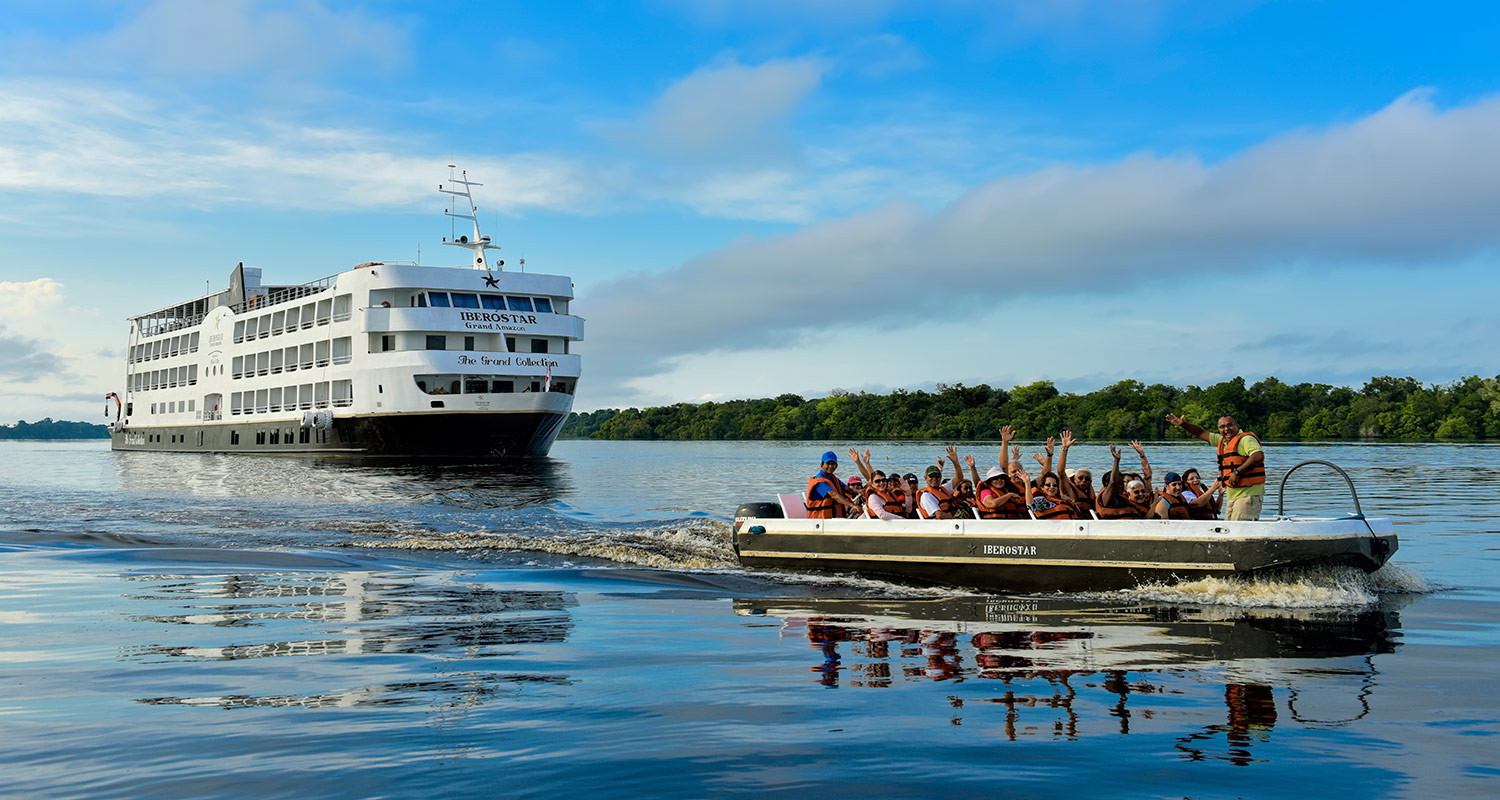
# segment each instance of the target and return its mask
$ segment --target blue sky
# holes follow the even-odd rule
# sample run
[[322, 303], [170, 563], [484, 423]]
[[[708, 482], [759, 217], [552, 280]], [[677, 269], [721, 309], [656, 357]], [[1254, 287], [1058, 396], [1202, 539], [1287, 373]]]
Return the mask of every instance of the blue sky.
[[455, 160], [486, 185], [478, 199], [487, 232], [531, 269], [573, 276], [588, 329], [578, 408], [986, 382], [1006, 387], [1045, 378], [1082, 392], [1125, 378], [1200, 385], [1239, 375], [1358, 385], [1375, 374], [1412, 375], [1432, 383], [1496, 373], [1500, 198], [1500, 6], [1484, 3], [1299, 2], [762, 0], [494, 3], [477, 8], [405, 2], [46, 2], [0, 1], [0, 419], [99, 418], [102, 394], [120, 388], [127, 317], [221, 286], [236, 261], [261, 267], [272, 284], [310, 281], [367, 260], [422, 257], [425, 263], [459, 263], [436, 245], [448, 229], [435, 188]]

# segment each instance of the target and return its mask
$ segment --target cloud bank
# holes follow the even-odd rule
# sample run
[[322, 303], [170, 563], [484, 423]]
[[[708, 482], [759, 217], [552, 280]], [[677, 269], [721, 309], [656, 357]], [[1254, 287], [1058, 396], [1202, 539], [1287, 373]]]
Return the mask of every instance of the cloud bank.
[[1326, 263], [1375, 262], [1415, 266], [1483, 251], [1500, 243], [1500, 162], [1493, 143], [1500, 140], [1500, 96], [1443, 111], [1419, 90], [1364, 118], [1322, 130], [1290, 132], [1211, 165], [1191, 157], [1142, 154], [1101, 166], [1052, 168], [1002, 178], [976, 188], [936, 214], [900, 202], [771, 238], [739, 242], [663, 273], [631, 275], [586, 289], [579, 308], [587, 308], [592, 329], [612, 332], [592, 343], [591, 373], [608, 379], [659, 373], [684, 355], [775, 347], [842, 326], [958, 313], [1019, 295], [1102, 291], [1161, 280], [1180, 285], [1196, 274], [1237, 274], [1318, 259]]

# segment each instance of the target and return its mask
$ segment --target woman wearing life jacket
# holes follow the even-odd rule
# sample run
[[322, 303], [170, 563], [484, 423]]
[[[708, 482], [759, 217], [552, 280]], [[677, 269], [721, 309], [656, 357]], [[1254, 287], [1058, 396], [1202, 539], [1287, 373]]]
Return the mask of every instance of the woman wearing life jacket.
[[1166, 421], [1214, 446], [1219, 464], [1219, 479], [1227, 488], [1224, 506], [1226, 520], [1254, 520], [1260, 517], [1265, 490], [1265, 457], [1260, 441], [1255, 434], [1241, 430], [1235, 417], [1226, 415], [1218, 419], [1218, 433], [1212, 433], [1176, 415], [1166, 414]]
[[866, 487], [861, 476], [855, 475], [850, 478], [847, 483], [850, 498], [858, 502], [859, 506], [855, 508], [846, 509], [847, 518], [858, 518], [864, 515], [864, 504], [867, 498]]
[[1097, 497], [1096, 510], [1101, 519], [1143, 519], [1149, 512], [1151, 468], [1139, 440], [1131, 442], [1130, 446], [1137, 451], [1141, 460], [1143, 477], [1128, 476], [1120, 472], [1119, 465], [1121, 453], [1118, 447], [1109, 445], [1113, 461], [1112, 469], [1105, 477], [1102, 489]]
[[[1042, 468], [1029, 507], [1032, 515], [1037, 519], [1078, 519], [1078, 514], [1065, 493], [1064, 486], [1057, 473], [1052, 472], [1052, 460], [1054, 452], [1055, 438], [1049, 437], [1045, 444], [1045, 460], [1038, 455], [1034, 456]], [[1071, 432], [1064, 432], [1065, 442], [1071, 445]]]
[[1196, 468], [1190, 468], [1181, 474], [1185, 485], [1182, 495], [1188, 502], [1189, 518], [1197, 520], [1217, 519], [1222, 497], [1218, 492], [1222, 489], [1222, 484], [1216, 481], [1212, 487], [1204, 487], [1199, 472]]
[[896, 519], [904, 519], [905, 507], [905, 498], [891, 491], [891, 481], [882, 471], [876, 470], [873, 475], [866, 505], [867, 514], [870, 518], [891, 520]]
[[1066, 467], [1068, 451], [1076, 441], [1069, 430], [1060, 433], [1059, 462], [1057, 472], [1060, 478], [1061, 497], [1072, 504], [1077, 513], [1077, 519], [1090, 519], [1095, 506], [1095, 501], [1091, 473], [1086, 469], [1077, 470], [1070, 474]]
[[942, 457], [937, 458], [937, 464], [927, 467], [924, 474], [925, 486], [918, 490], [917, 510], [923, 519], [954, 519], [957, 515], [957, 483], [962, 474], [956, 447], [948, 446], [947, 454], [954, 467], [954, 479], [947, 482], [942, 482]]
[[1162, 519], [1185, 520], [1190, 518], [1189, 503], [1182, 493], [1185, 485], [1178, 474], [1174, 472], [1168, 472], [1164, 477], [1163, 488], [1152, 505], [1149, 518]]
[[805, 502], [808, 518], [815, 519], [831, 519], [847, 515], [838, 511], [838, 506], [849, 508], [856, 508], [855, 501], [849, 498], [847, 488], [834, 476], [838, 466], [836, 455], [831, 451], [823, 453], [820, 472], [809, 478], [805, 495]]
[[973, 482], [965, 478], [961, 483], [955, 499], [957, 508], [957, 514], [958, 518], [971, 519], [975, 518], [974, 508], [977, 503], [977, 499]]
[[982, 481], [979, 477], [973, 456], [966, 455], [963, 460], [968, 464], [977, 492], [974, 510], [977, 519], [1018, 519], [1024, 517], [1024, 495], [1012, 491], [1006, 476], [999, 467], [991, 468]]

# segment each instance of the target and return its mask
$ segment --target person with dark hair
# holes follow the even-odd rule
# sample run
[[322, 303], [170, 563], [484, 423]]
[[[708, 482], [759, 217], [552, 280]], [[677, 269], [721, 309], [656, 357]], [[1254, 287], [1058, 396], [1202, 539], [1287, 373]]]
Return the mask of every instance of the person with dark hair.
[[820, 472], [809, 478], [805, 496], [805, 505], [809, 519], [830, 519], [847, 516], [847, 512], [839, 512], [837, 506], [843, 506], [847, 509], [857, 507], [857, 502], [848, 496], [849, 489], [834, 475], [838, 466], [837, 457], [831, 450], [822, 455]]
[[1190, 468], [1183, 471], [1182, 476], [1185, 486], [1182, 494], [1189, 504], [1189, 518], [1198, 520], [1217, 519], [1222, 499], [1222, 484], [1216, 481], [1212, 486], [1204, 486], [1198, 469]]
[[1257, 435], [1241, 430], [1235, 417], [1226, 414], [1218, 420], [1218, 433], [1213, 433], [1179, 416], [1170, 413], [1165, 416], [1167, 422], [1215, 446], [1219, 465], [1219, 479], [1227, 488], [1225, 520], [1256, 520], [1260, 518], [1265, 490], [1265, 477], [1264, 452]]

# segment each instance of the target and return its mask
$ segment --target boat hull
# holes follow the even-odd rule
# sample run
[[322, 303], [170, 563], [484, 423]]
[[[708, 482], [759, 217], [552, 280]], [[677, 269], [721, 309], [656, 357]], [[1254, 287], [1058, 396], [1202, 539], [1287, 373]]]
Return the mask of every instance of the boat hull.
[[378, 414], [334, 418], [330, 429], [303, 426], [299, 421], [219, 422], [177, 426], [131, 426], [111, 433], [111, 448], [120, 451], [241, 453], [250, 454], [349, 454], [353, 455], [449, 458], [501, 458], [546, 456], [568, 416], [566, 411], [520, 411], [512, 412], [463, 412]]
[[1332, 520], [1207, 521], [865, 520], [819, 520], [736, 517], [733, 544], [743, 566], [870, 574], [936, 584], [963, 586], [996, 591], [1044, 592], [1119, 589], [1152, 582], [1171, 583], [1310, 566], [1343, 564], [1371, 572], [1386, 563], [1399, 544], [1390, 520], [1352, 517]]

